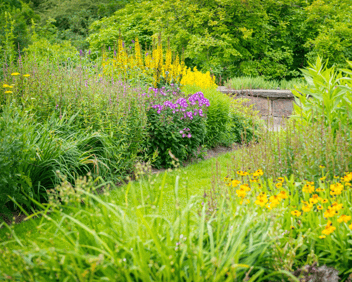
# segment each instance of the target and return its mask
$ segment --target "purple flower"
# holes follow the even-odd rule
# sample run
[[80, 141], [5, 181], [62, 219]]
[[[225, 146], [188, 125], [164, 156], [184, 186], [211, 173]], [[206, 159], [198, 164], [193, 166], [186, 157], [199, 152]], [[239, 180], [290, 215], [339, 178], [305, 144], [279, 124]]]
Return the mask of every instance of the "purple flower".
[[182, 134], [183, 139], [185, 136], [186, 138], [186, 134]]
[[91, 51], [90, 48], [88, 53], [90, 56], [91, 52]]
[[187, 137], [190, 138], [193, 136], [190, 134], [188, 134]]
[[111, 47], [109, 46], [108, 50], [111, 51]]
[[114, 54], [115, 58], [117, 54], [116, 51], [117, 50], [114, 50]]
[[134, 45], [135, 42], [132, 38], [132, 42]]
[[183, 130], [182, 130], [178, 133], [183, 134]]
[[80, 56], [83, 56], [83, 52], [84, 51], [80, 50]]

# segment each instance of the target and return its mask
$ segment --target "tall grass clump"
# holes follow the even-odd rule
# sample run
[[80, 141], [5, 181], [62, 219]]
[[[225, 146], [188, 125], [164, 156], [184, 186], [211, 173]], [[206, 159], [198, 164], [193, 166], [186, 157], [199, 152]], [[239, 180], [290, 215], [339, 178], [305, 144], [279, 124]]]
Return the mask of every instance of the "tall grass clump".
[[336, 131], [330, 127], [326, 127], [323, 122], [318, 121], [307, 125], [303, 127], [293, 120], [287, 123], [282, 131], [276, 132], [268, 130], [259, 138], [258, 142], [253, 142], [235, 154], [234, 165], [237, 169], [262, 168], [265, 172], [267, 177], [271, 177], [275, 178], [281, 175], [295, 175], [303, 179], [309, 178], [317, 180], [320, 174], [320, 165], [326, 166], [330, 178], [336, 175], [341, 175], [346, 171], [351, 171], [352, 167], [352, 143], [349, 135], [342, 129]]
[[[181, 187], [179, 176], [175, 176], [174, 189], [174, 203], [163, 203], [163, 192], [166, 174], [160, 188], [146, 180], [128, 185], [124, 204], [105, 201], [104, 197], [95, 196], [92, 192], [103, 186], [98, 186], [90, 179], [78, 179], [75, 190], [67, 181], [58, 187], [59, 195], [52, 195], [48, 204], [41, 207], [46, 211], [37, 214], [42, 216], [42, 220], [36, 224], [36, 228], [41, 235], [33, 241], [18, 238], [13, 228], [4, 224], [9, 233], [9, 238], [1, 243], [0, 254], [0, 277], [13, 277], [20, 281], [89, 281], [102, 280], [125, 281], [202, 281], [208, 280], [225, 281], [233, 280], [264, 281], [269, 277], [277, 277], [290, 274], [283, 271], [273, 271], [271, 265], [272, 258], [268, 249], [271, 243], [268, 237], [269, 222], [260, 219], [255, 213], [245, 213], [239, 208], [233, 209], [229, 200], [225, 197], [219, 202], [217, 210], [207, 216], [207, 204], [201, 205], [202, 198], [190, 198], [185, 208], [181, 210], [178, 205], [178, 192]], [[165, 204], [175, 206], [174, 214], [168, 217], [162, 216], [160, 211]]]
[[236, 77], [229, 80], [225, 85], [227, 88], [239, 90], [244, 89], [277, 89], [286, 90], [286, 89], [290, 90], [295, 88], [295, 86], [300, 87], [306, 84], [303, 79], [297, 78], [288, 81], [284, 79], [282, 80], [266, 80], [262, 77], [258, 76], [259, 77], [249, 77], [243, 76], [245, 77]]

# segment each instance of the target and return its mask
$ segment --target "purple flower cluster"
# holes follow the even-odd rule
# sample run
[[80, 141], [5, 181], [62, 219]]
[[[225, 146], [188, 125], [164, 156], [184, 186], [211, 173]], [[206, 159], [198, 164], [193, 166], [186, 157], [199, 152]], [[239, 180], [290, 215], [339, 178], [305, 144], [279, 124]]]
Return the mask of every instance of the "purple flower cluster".
[[208, 107], [210, 104], [208, 99], [204, 98], [204, 97], [203, 93], [199, 92], [197, 92], [188, 98], [188, 100], [184, 98], [180, 98], [174, 103], [170, 101], [166, 101], [162, 104], [157, 104], [152, 106], [152, 108], [157, 109], [157, 113], [160, 114], [162, 110], [171, 109], [174, 114], [177, 112], [184, 112], [183, 117], [181, 117], [181, 119], [185, 118], [189, 118], [191, 120], [197, 115], [199, 114], [199, 116], [203, 117], [203, 111], [204, 110], [195, 108], [187, 111], [188, 106], [196, 106], [201, 107], [200, 108], [204, 106]]
[[[186, 137], [191, 138], [192, 136], [190, 132], [190, 129], [188, 128], [186, 128], [182, 130], [178, 133], [182, 134], [182, 137], [185, 138]], [[188, 135], [187, 133], [188, 131]]]

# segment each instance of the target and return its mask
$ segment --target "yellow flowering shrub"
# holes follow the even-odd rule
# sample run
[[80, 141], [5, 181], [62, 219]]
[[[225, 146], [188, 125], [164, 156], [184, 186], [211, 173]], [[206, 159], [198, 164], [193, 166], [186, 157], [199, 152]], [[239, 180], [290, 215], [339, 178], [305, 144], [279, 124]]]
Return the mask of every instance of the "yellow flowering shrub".
[[174, 83], [184, 85], [190, 85], [199, 86], [206, 89], [212, 87], [216, 87], [215, 76], [211, 76], [210, 72], [203, 73], [198, 71], [196, 67], [192, 69], [186, 66], [183, 60], [179, 56], [178, 54], [174, 54], [169, 45], [164, 51], [160, 38], [158, 44], [154, 44], [152, 51], [142, 51], [138, 38], [136, 38], [134, 42], [134, 48], [127, 48], [127, 47], [121, 38], [117, 43], [117, 50], [113, 51], [112, 57], [108, 57], [109, 53], [103, 52], [102, 63], [103, 71], [105, 75], [116, 76], [130, 81], [137, 78], [139, 80], [144, 82], [151, 83], [156, 87], [161, 83], [165, 83], [169, 84]]

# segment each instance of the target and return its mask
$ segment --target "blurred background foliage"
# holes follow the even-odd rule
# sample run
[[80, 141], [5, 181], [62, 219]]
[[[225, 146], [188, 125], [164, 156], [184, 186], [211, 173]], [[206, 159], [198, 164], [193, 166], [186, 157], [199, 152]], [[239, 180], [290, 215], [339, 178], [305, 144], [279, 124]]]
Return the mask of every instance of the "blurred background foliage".
[[126, 42], [139, 38], [143, 49], [153, 44], [152, 40], [161, 32], [165, 41], [169, 39], [173, 51], [183, 52], [186, 64], [191, 67], [196, 66], [201, 70], [210, 71], [223, 81], [235, 76], [262, 76], [267, 79], [290, 79], [300, 75], [299, 69], [308, 66], [308, 62], [314, 62], [319, 54], [329, 61], [328, 66], [336, 65], [340, 67], [345, 66], [347, 60], [352, 60], [352, 12], [349, 8], [350, 0], [334, 0], [330, 1], [316, 0], [283, 0], [279, 1], [269, 0], [181, 0], [173, 1], [157, 0], [145, 1], [123, 0], [103, 0], [99, 1], [85, 0], [3, 0], [0, 5], [0, 57], [4, 59], [4, 50], [8, 57], [19, 48], [22, 50], [35, 41], [44, 38], [52, 44], [60, 44], [67, 41], [78, 50], [86, 50], [90, 49], [100, 52], [104, 46], [114, 48], [120, 32]]

